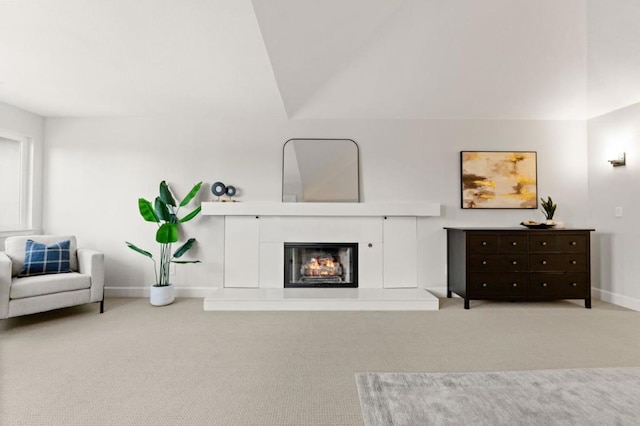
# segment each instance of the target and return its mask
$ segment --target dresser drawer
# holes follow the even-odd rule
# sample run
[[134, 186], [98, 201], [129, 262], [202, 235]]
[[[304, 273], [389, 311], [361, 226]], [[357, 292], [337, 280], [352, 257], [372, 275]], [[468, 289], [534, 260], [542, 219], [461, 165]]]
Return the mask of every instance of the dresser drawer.
[[468, 236], [468, 253], [497, 253], [497, 235], [493, 234], [473, 234]]
[[526, 235], [508, 234], [502, 234], [498, 236], [498, 253], [527, 253], [527, 245], [528, 239]]
[[558, 235], [558, 251], [564, 253], [585, 253], [588, 251], [587, 242], [588, 240], [586, 235], [577, 235], [574, 234], [570, 235]]
[[555, 271], [560, 272], [587, 272], [587, 264], [588, 264], [586, 255], [582, 253], [571, 253], [567, 254], [552, 253], [548, 254], [531, 254], [529, 258], [530, 262], [530, 270], [534, 272], [551, 272]]
[[468, 256], [467, 269], [471, 271], [487, 272], [488, 271], [503, 271], [507, 272], [526, 271], [528, 268], [528, 258], [527, 254], [510, 254], [473, 254]]
[[531, 273], [529, 281], [529, 296], [537, 298], [582, 298], [590, 296], [588, 277], [587, 273]]
[[539, 235], [531, 235], [529, 238], [529, 250], [531, 253], [544, 252], [556, 252], [558, 249], [557, 240], [557, 236], [553, 234], [548, 234], [543, 232]]
[[524, 273], [499, 273], [495, 274], [487, 273], [471, 273], [468, 278], [468, 287], [469, 297], [482, 299], [483, 298], [493, 298], [527, 297], [528, 274]]

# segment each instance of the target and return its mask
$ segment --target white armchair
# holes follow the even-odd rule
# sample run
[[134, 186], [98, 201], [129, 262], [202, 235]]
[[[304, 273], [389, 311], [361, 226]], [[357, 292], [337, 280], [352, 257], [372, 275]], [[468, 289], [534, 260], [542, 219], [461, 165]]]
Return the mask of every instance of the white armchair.
[[[5, 251], [0, 253], [0, 319], [18, 316], [89, 303], [100, 303], [100, 313], [104, 312], [104, 255], [96, 251], [87, 249], [78, 249], [75, 236], [41, 235], [9, 237], [5, 239]], [[70, 268], [72, 272], [19, 277], [25, 261], [25, 249], [28, 238], [40, 244], [50, 245], [65, 240], [70, 240]]]

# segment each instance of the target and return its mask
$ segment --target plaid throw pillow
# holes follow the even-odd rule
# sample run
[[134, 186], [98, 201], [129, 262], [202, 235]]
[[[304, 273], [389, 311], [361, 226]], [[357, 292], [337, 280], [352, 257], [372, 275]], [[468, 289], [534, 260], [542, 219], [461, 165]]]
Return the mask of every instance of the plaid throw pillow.
[[25, 259], [23, 268], [18, 276], [21, 277], [46, 274], [63, 273], [71, 272], [70, 265], [70, 241], [68, 240], [47, 246], [29, 239], [26, 241]]

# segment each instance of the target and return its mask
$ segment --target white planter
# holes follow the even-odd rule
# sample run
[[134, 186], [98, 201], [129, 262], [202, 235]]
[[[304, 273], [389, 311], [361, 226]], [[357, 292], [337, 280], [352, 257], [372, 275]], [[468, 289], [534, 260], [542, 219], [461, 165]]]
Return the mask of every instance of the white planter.
[[151, 305], [156, 306], [162, 306], [170, 304], [175, 300], [175, 295], [174, 286], [172, 284], [165, 286], [154, 286], [156, 285], [150, 287], [150, 301]]

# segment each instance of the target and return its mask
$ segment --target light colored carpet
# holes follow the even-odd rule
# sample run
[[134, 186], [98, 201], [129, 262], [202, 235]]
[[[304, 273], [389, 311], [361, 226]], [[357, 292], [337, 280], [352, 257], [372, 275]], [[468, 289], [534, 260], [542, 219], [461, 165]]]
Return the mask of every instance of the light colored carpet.
[[463, 310], [461, 299], [441, 299], [441, 311], [429, 312], [204, 312], [202, 299], [177, 299], [174, 304], [163, 307], [151, 307], [147, 299], [107, 299], [104, 314], [100, 315], [95, 304], [0, 321], [0, 425], [10, 425], [360, 425], [364, 424], [354, 374], [361, 372], [467, 372], [607, 367], [640, 367], [640, 313], [595, 301], [592, 310], [584, 309], [580, 302], [525, 303], [475, 302], [471, 310]]
[[364, 418], [366, 426], [445, 425], [469, 424], [490, 426], [503, 425], [640, 425], [640, 368], [606, 368], [599, 369], [542, 370], [538, 371], [466, 373], [369, 373], [357, 374], [356, 379]]

